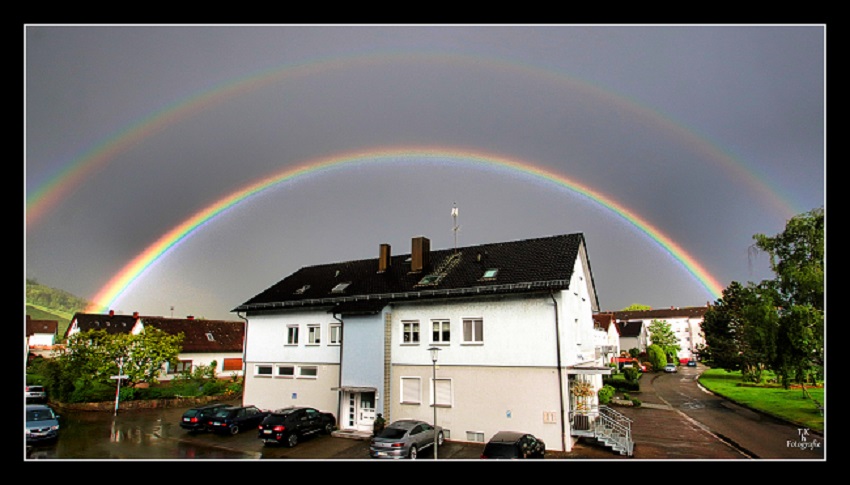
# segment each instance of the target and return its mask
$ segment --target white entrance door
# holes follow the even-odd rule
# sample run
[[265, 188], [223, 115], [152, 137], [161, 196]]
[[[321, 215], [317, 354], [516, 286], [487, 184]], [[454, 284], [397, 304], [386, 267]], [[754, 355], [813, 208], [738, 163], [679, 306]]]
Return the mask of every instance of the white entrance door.
[[375, 392], [362, 392], [358, 394], [359, 401], [357, 429], [363, 431], [372, 431], [376, 417], [375, 406]]
[[346, 417], [346, 427], [360, 431], [372, 431], [376, 417], [375, 406], [375, 392], [347, 392], [347, 399], [348, 407]]

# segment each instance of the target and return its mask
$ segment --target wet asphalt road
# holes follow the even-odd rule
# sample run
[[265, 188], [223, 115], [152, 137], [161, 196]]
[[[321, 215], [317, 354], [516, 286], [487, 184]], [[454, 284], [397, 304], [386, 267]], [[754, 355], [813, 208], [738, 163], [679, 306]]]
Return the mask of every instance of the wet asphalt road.
[[[568, 453], [547, 451], [547, 460], [793, 460], [822, 461], [825, 456], [824, 436], [812, 434], [807, 437], [807, 444], [819, 439], [821, 446], [800, 447], [801, 436], [797, 427], [747, 410], [701, 390], [695, 381], [697, 369], [684, 368], [677, 374], [648, 374], [641, 379], [642, 392], [633, 394], [645, 404], [637, 408], [618, 406], [614, 408], [631, 419], [635, 447], [633, 457], [620, 455], [598, 444], [581, 441]], [[294, 448], [279, 446], [264, 446], [253, 429], [234, 436], [205, 433], [190, 433], [178, 427], [184, 408], [121, 411], [117, 414], [98, 412], [63, 412], [60, 440], [55, 443], [25, 448], [25, 460], [193, 460], [369, 460], [368, 441], [322, 435], [306, 438]], [[438, 460], [480, 461], [483, 444], [447, 441], [439, 450]], [[433, 459], [432, 451], [424, 451], [420, 456], [424, 461]]]

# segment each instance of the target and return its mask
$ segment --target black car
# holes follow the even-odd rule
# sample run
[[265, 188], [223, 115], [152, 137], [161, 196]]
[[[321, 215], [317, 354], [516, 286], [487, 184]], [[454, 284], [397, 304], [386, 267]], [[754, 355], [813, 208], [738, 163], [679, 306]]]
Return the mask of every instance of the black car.
[[545, 452], [545, 446], [544, 442], [532, 435], [527, 433], [511, 431], [498, 431], [485, 446], [481, 458], [486, 459], [515, 459], [538, 458], [544, 458]]
[[207, 418], [206, 425], [207, 430], [213, 432], [218, 433], [235, 435], [244, 430], [253, 429], [257, 428], [269, 412], [260, 409], [253, 405], [248, 405], [244, 406], [231, 406], [225, 407], [216, 411]]
[[309, 407], [291, 407], [277, 410], [266, 416], [258, 428], [258, 438], [262, 440], [264, 445], [285, 443], [289, 447], [296, 446], [300, 438], [320, 432], [330, 434], [335, 429], [336, 421], [334, 414], [325, 412]]
[[180, 424], [181, 428], [185, 429], [191, 432], [207, 431], [207, 420], [218, 410], [228, 407], [228, 404], [220, 403], [212, 403], [188, 409], [182, 416]]

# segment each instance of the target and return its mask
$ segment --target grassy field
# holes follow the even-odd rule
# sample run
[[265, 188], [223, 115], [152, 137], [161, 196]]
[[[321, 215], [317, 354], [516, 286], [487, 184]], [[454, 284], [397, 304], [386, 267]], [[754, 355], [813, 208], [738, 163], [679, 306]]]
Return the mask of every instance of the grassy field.
[[743, 381], [740, 372], [730, 372], [720, 369], [708, 369], [700, 376], [699, 381], [702, 386], [715, 393], [742, 405], [783, 419], [811, 429], [823, 432], [824, 428], [824, 417], [817, 405], [813, 400], [825, 407], [825, 387], [807, 388], [810, 398], [806, 396], [801, 388], [784, 389], [773, 385], [755, 386], [742, 385]]

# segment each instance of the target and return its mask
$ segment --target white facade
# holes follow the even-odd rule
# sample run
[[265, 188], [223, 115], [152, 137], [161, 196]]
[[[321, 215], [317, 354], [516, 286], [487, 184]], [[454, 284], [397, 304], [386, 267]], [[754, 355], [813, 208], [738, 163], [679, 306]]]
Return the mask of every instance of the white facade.
[[[335, 315], [327, 307], [248, 314], [245, 358], [246, 371], [243, 401], [269, 410], [291, 405], [307, 405], [336, 414], [342, 429], [370, 430], [376, 413], [382, 413], [388, 422], [408, 417], [433, 422], [433, 394], [437, 396], [437, 424], [446, 429], [447, 440], [485, 442], [500, 429], [524, 430], [542, 438], [549, 449], [569, 451], [574, 443], [569, 427], [569, 410], [573, 407], [568, 385], [575, 379], [586, 380], [601, 388], [601, 374], [587, 375], [574, 367], [605, 365], [598, 353], [592, 315], [597, 302], [583, 249], [576, 261], [568, 290], [396, 301], [371, 314]], [[305, 341], [309, 326], [318, 327], [323, 339], [318, 344]], [[328, 334], [342, 321], [343, 344], [329, 341]], [[440, 348], [436, 368], [431, 359], [430, 347]], [[310, 375], [301, 375], [301, 368], [311, 368]], [[295, 331], [299, 337], [298, 343], [290, 341]], [[432, 376], [437, 370], [436, 394]]]

